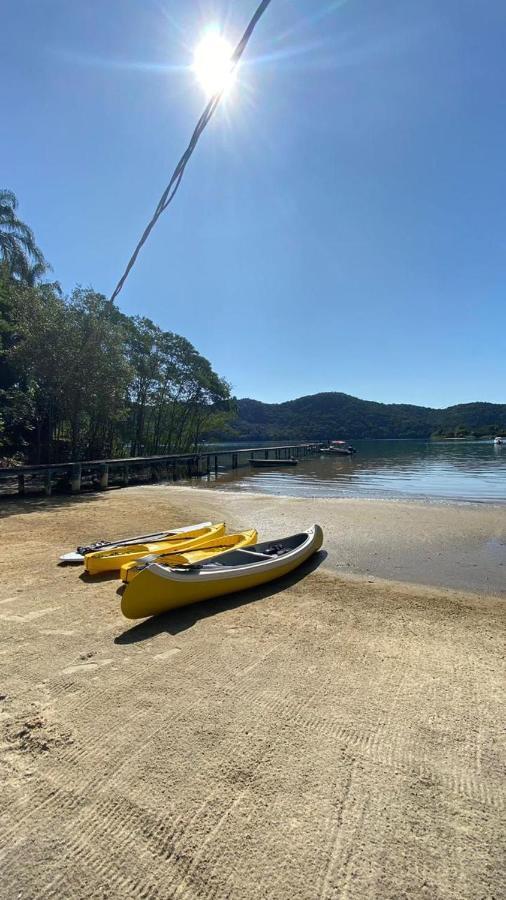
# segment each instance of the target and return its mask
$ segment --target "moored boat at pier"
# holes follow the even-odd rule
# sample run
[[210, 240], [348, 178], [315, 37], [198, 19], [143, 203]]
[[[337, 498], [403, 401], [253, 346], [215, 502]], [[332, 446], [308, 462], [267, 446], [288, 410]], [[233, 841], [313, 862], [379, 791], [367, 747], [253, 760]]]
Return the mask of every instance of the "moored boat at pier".
[[341, 440], [335, 440], [330, 442], [328, 446], [322, 447], [320, 453], [328, 455], [351, 455], [356, 452], [356, 449], [346, 442]]

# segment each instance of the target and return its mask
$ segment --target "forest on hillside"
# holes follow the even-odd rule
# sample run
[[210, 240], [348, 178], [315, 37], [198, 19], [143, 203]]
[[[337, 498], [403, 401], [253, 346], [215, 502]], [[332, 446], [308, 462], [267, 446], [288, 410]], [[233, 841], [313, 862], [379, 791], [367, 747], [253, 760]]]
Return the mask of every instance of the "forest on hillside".
[[362, 400], [343, 393], [329, 392], [304, 397], [278, 404], [268, 404], [250, 399], [237, 400], [237, 416], [211, 435], [215, 439], [241, 441], [291, 441], [370, 438], [431, 438], [477, 436], [506, 434], [506, 404], [475, 403], [459, 405], [443, 409], [435, 409], [403, 404], [385, 404]]
[[198, 447], [204, 428], [222, 429], [234, 408], [228, 383], [214, 372], [210, 364], [184, 337], [162, 329], [145, 316], [126, 316], [101, 293], [79, 287], [66, 297], [57, 281], [48, 281], [50, 269], [28, 226], [18, 218], [16, 198], [10, 191], [0, 191], [0, 459], [4, 465], [26, 462], [36, 463], [190, 451]]

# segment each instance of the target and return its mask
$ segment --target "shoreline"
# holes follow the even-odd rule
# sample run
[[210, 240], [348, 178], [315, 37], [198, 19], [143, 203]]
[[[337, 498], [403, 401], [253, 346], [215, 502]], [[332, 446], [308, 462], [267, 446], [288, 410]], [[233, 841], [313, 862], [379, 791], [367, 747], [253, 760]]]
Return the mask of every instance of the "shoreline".
[[[323, 549], [328, 553], [324, 568], [342, 576], [465, 591], [474, 594], [486, 593], [506, 598], [506, 518], [503, 505], [475, 503], [435, 504], [416, 501], [352, 498], [300, 498], [241, 491], [170, 485], [172, 507], [182, 512], [190, 507], [198, 512], [198, 517], [230, 520], [230, 528], [257, 527], [261, 539], [284, 535], [316, 522], [323, 526], [325, 538]], [[160, 486], [143, 486], [134, 490], [158, 492], [165, 489]]]
[[348, 495], [342, 494], [334, 496], [280, 494], [261, 491], [255, 491], [248, 489], [238, 490], [233, 487], [227, 488], [223, 487], [207, 486], [204, 476], [199, 480], [203, 483], [191, 483], [182, 479], [177, 482], [153, 484], [140, 484], [128, 486], [133, 488], [148, 487], [163, 487], [167, 486], [178, 489], [189, 489], [197, 491], [208, 491], [226, 496], [231, 493], [235, 494], [260, 496], [264, 498], [286, 500], [308, 500], [316, 502], [362, 502], [402, 504], [425, 507], [429, 506], [470, 507], [474, 506], [478, 508], [491, 507], [503, 510], [506, 505], [506, 500], [450, 497], [403, 495], [394, 496], [359, 493], [355, 495]]
[[[171, 483], [152, 485], [138, 485], [101, 492], [83, 492], [76, 496], [56, 495], [50, 497], [12, 498], [0, 508], [0, 523], [37, 512], [50, 515], [52, 509], [75, 511], [75, 521], [83, 521], [83, 531], [75, 536], [76, 544], [96, 540], [91, 516], [87, 522], [80, 510], [99, 508], [111, 496], [115, 498], [112, 502], [124, 508], [127, 523], [130, 510], [135, 509], [137, 517], [149, 497], [169, 506], [179, 525], [202, 520], [227, 521], [228, 530], [241, 530], [256, 526], [260, 540], [285, 536], [318, 521], [324, 531], [325, 569], [345, 578], [462, 591], [474, 594], [487, 594], [506, 599], [506, 517], [502, 503], [469, 501], [441, 502], [417, 500], [352, 497], [300, 497]], [[132, 534], [132, 526], [115, 531], [104, 532], [100, 537], [114, 537]], [[159, 527], [170, 527], [173, 522], [162, 517], [158, 520]], [[146, 531], [153, 530], [149, 515], [146, 519]]]

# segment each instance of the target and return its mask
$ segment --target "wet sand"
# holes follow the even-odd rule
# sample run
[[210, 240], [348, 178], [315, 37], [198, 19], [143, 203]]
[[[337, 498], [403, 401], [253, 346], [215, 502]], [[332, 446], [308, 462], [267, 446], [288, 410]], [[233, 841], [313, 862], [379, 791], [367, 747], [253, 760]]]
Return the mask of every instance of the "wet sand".
[[[459, 898], [473, 900], [502, 896], [504, 880], [504, 629], [506, 612], [499, 573], [504, 532], [503, 515], [493, 508], [440, 508], [358, 501], [297, 501], [159, 486], [64, 498], [3, 504], [1, 530], [4, 552], [0, 590], [0, 865], [6, 898], [265, 898], [352, 898]], [[260, 590], [193, 607], [133, 626], [121, 617], [115, 579], [81, 579], [80, 569], [56, 567], [57, 555], [85, 540], [214, 518], [220, 509], [231, 526], [256, 525], [267, 538], [318, 519], [325, 526], [327, 550], [302, 572]], [[447, 585], [456, 560], [478, 559], [491, 540], [498, 550], [491, 577], [481, 562], [455, 576], [479, 594], [431, 587], [430, 578]], [[384, 577], [424, 581], [425, 587], [379, 581]], [[435, 551], [443, 541], [443, 563]]]
[[506, 596], [506, 507], [502, 505], [474, 504], [438, 504], [381, 500], [292, 498], [241, 492], [199, 489], [175, 486], [170, 494], [177, 509], [194, 508], [201, 517], [220, 521], [224, 518], [235, 528], [256, 527], [265, 539], [291, 533], [314, 522], [321, 524], [325, 533], [326, 567], [339, 574], [365, 578], [376, 578], [489, 593]]

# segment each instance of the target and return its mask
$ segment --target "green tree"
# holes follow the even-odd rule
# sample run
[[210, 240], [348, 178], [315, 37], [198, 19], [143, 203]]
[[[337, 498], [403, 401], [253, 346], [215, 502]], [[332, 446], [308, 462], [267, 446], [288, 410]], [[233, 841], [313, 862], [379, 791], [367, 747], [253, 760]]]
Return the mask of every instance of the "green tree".
[[30, 304], [33, 289], [12, 279], [8, 265], [4, 261], [0, 266], [0, 407], [2, 412], [0, 426], [0, 456], [10, 458], [24, 453], [29, 445], [32, 404], [30, 395], [27, 390], [23, 370], [16, 363], [13, 356], [22, 338], [19, 325], [18, 312], [24, 305]]
[[130, 441], [130, 453], [133, 455], [145, 453], [146, 429], [158, 384], [160, 364], [159, 344], [162, 332], [149, 318], [136, 316], [128, 318], [126, 324], [126, 350], [133, 374], [129, 389], [130, 408], [128, 434]]
[[49, 267], [42, 253], [36, 244], [32, 230], [18, 218], [17, 213], [18, 202], [14, 193], [6, 189], [0, 189], [0, 262], [7, 263], [11, 276], [32, 286], [42, 277]]
[[76, 289], [70, 298], [63, 298], [52, 286], [44, 285], [31, 291], [30, 303], [25, 302], [17, 312], [21, 338], [12, 355], [13, 361], [25, 375], [27, 393], [31, 396], [33, 407], [31, 426], [33, 432], [32, 457], [40, 462], [107, 456], [115, 452], [120, 423], [126, 414], [127, 392], [132, 373], [124, 352], [122, 314], [108, 303], [105, 297], [90, 290]]
[[163, 453], [196, 449], [206, 424], [225, 425], [230, 416], [230, 386], [214, 372], [210, 364], [186, 339], [171, 332], [164, 332], [147, 317], [126, 317], [102, 295], [79, 287], [68, 297], [64, 297], [58, 284], [41, 283], [41, 276], [49, 269], [29, 227], [17, 217], [17, 199], [11, 191], [1, 190], [0, 195], [0, 448], [3, 458], [16, 454], [32, 462], [52, 462], [118, 455]]
[[129, 360], [134, 370], [134, 374], [129, 392], [131, 404], [128, 431], [131, 436], [131, 454], [152, 454], [191, 450], [197, 447], [203, 425], [217, 404], [227, 405], [230, 394], [229, 385], [214, 372], [209, 362], [184, 338], [171, 332], [164, 332], [147, 318], [130, 318], [127, 327]]

